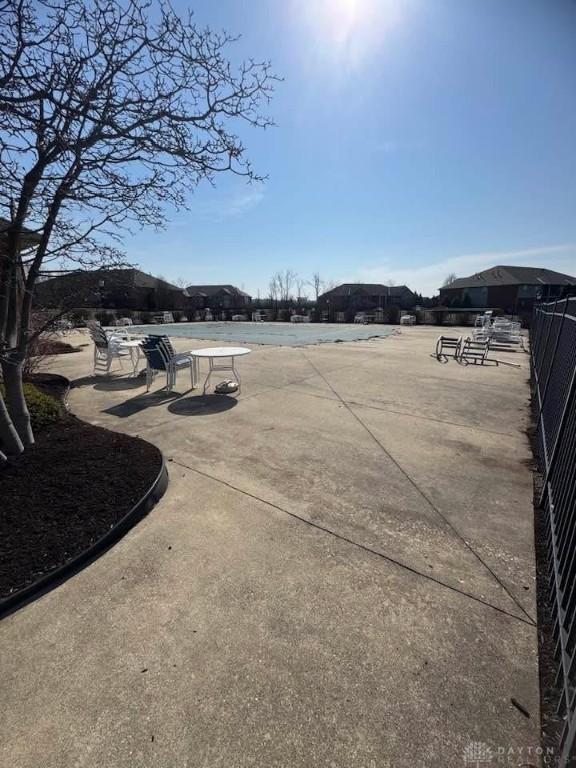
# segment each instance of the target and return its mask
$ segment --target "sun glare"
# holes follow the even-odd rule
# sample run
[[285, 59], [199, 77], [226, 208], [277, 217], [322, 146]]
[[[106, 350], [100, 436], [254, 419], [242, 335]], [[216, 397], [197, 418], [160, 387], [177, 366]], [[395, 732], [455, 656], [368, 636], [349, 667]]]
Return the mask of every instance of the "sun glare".
[[350, 67], [356, 66], [381, 43], [387, 30], [399, 20], [401, 6], [405, 5], [406, 0], [296, 0], [296, 14], [309, 36], [313, 51], [321, 58]]

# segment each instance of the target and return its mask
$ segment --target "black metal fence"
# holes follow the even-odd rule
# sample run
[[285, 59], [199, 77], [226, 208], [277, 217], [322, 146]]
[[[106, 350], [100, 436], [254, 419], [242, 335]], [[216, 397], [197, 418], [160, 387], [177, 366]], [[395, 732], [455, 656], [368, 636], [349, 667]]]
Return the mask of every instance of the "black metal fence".
[[558, 753], [560, 757], [560, 766], [573, 765], [576, 758], [576, 296], [551, 303], [539, 305], [535, 308], [531, 331], [532, 366], [537, 410], [537, 442], [543, 482], [540, 504], [546, 515], [550, 600], [555, 609], [554, 634], [556, 673], [556, 686], [560, 691], [558, 711], [563, 723]]

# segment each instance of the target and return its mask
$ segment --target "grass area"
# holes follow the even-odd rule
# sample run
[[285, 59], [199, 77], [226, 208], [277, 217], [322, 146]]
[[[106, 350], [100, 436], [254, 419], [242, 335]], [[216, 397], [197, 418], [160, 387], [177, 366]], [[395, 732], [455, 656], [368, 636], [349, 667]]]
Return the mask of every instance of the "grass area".
[[[34, 385], [30, 383], [24, 383], [24, 393], [27, 405], [30, 413], [32, 428], [35, 431], [41, 430], [48, 425], [56, 422], [62, 418], [65, 411], [63, 406], [54, 398], [42, 392]], [[0, 394], [5, 395], [5, 389], [3, 384], [0, 384]]]

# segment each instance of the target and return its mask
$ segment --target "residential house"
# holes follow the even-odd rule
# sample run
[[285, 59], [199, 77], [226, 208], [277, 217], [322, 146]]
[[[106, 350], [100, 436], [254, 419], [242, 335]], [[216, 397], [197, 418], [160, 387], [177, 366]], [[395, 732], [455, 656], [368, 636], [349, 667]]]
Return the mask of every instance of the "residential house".
[[353, 320], [355, 315], [360, 312], [373, 313], [379, 310], [388, 314], [399, 309], [411, 309], [417, 304], [417, 295], [404, 285], [390, 286], [381, 284], [345, 283], [324, 293], [318, 297], [317, 308], [320, 315], [332, 320], [342, 316], [348, 321]]
[[75, 309], [85, 308], [96, 309], [128, 310], [149, 312], [160, 311], [185, 310], [187, 305], [182, 289], [160, 278], [152, 276], [137, 269], [105, 269], [70, 272], [38, 282], [36, 289], [35, 303], [39, 307], [50, 308], [69, 307]]
[[464, 278], [458, 278], [448, 285], [440, 289], [440, 306], [459, 309], [497, 310], [510, 315], [530, 315], [535, 302], [552, 300], [576, 292], [576, 278], [549, 269], [517, 266], [496, 266]]
[[[16, 271], [16, 282], [20, 291], [24, 289], [24, 282], [26, 278], [28, 268], [33, 258], [35, 250], [39, 243], [41, 238], [40, 234], [29, 229], [22, 227], [19, 234], [18, 257]], [[7, 269], [8, 263], [7, 259], [8, 237], [8, 231], [11, 225], [10, 221], [4, 218], [0, 217], [0, 292], [4, 293], [5, 289], [4, 282], [9, 281]], [[4, 296], [9, 296], [11, 291], [8, 291]]]
[[[19, 251], [22, 252], [37, 246], [40, 241], [40, 234], [31, 230], [26, 228], [22, 228], [20, 234], [20, 246]], [[0, 257], [5, 252], [7, 232], [11, 224], [10, 221], [0, 216]]]
[[252, 302], [251, 296], [232, 285], [190, 285], [183, 291], [188, 303], [189, 311], [203, 314], [208, 310], [215, 316], [221, 316], [222, 312], [234, 314], [248, 311]]

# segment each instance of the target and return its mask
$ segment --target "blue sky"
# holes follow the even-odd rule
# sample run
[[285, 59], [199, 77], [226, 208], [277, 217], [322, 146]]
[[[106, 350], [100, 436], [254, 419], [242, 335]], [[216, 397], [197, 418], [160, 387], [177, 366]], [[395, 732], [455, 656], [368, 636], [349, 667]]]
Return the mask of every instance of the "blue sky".
[[283, 77], [269, 109], [278, 126], [265, 132], [255, 129], [242, 133], [255, 169], [270, 176], [263, 186], [248, 186], [240, 179], [219, 177], [216, 188], [204, 187], [194, 192], [189, 212], [171, 213], [166, 231], [142, 233], [125, 240], [129, 258], [149, 272], [193, 283], [232, 283], [265, 297], [270, 276], [279, 269], [291, 268], [307, 279], [317, 270], [326, 281], [396, 282], [431, 296], [450, 272], [463, 276], [495, 264], [522, 264], [576, 272], [576, 3], [570, 0], [245, 0], [188, 3], [176, 0], [175, 8], [193, 7], [198, 23], [243, 34], [230, 55], [272, 60], [275, 72]]

